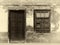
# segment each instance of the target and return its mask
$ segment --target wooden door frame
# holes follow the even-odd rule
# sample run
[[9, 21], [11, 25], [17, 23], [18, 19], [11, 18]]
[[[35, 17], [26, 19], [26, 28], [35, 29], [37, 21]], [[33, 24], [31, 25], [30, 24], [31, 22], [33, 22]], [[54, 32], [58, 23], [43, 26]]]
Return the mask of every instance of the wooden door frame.
[[[9, 9], [8, 12], [8, 43], [10, 41], [9, 36], [9, 17], [10, 13], [9, 15], [10, 10], [14, 10], [13, 9]], [[26, 35], [26, 10], [24, 9], [22, 9], [19, 11], [23, 10], [24, 11], [25, 19], [25, 29], [24, 30]], [[26, 39], [26, 36], [25, 37]], [[24, 38], [24, 40], [25, 40], [25, 39]]]

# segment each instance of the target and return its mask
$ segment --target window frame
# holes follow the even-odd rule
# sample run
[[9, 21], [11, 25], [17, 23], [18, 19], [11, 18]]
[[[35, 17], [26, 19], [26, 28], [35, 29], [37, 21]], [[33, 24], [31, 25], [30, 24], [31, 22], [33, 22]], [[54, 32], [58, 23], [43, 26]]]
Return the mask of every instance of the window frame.
[[[51, 10], [49, 9], [34, 9], [34, 31], [38, 32], [36, 30], [36, 13], [40, 11], [44, 11], [44, 14], [46, 10], [47, 11], [49, 12], [49, 17], [46, 18], [49, 18], [49, 28], [50, 26], [50, 22]], [[44, 19], [46, 19], [45, 17]], [[48, 29], [50, 30], [50, 28]], [[49, 31], [49, 32], [50, 32], [51, 31]]]

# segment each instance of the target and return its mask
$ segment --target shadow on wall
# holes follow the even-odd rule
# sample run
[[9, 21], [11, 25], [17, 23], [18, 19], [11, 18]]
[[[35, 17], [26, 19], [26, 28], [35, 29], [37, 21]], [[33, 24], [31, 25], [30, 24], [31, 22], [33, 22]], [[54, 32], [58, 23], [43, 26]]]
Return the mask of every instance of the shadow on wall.
[[54, 10], [51, 15], [51, 29], [52, 31], [56, 31], [60, 28], [59, 27], [60, 15], [57, 11]]
[[33, 31], [34, 31], [32, 25], [31, 27], [30, 25], [26, 27], [26, 31], [30, 31], [28, 30]]
[[6, 32], [0, 32], [0, 43], [4, 42], [5, 43], [9, 42], [8, 41], [8, 33]]
[[[36, 33], [33, 28], [32, 26], [27, 26], [26, 29], [26, 42], [29, 43], [38, 43], [36, 42], [41, 43], [60, 43], [60, 38], [59, 40], [60, 36], [60, 33], [46, 33], [40, 34], [42, 33]], [[56, 31], [56, 30], [55, 29], [55, 31]], [[51, 39], [51, 37], [52, 37], [52, 38]]]

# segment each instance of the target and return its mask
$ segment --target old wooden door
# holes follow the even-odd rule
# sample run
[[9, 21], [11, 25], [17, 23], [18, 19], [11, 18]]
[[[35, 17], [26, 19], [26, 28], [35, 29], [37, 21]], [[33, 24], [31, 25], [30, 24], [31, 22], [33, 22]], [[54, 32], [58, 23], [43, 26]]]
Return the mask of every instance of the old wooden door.
[[10, 41], [23, 40], [25, 39], [25, 11], [23, 10], [9, 10], [9, 31], [8, 29], [9, 37], [9, 41]]
[[45, 33], [51, 32], [50, 31], [50, 10], [35, 10], [34, 13], [34, 28], [36, 32]]

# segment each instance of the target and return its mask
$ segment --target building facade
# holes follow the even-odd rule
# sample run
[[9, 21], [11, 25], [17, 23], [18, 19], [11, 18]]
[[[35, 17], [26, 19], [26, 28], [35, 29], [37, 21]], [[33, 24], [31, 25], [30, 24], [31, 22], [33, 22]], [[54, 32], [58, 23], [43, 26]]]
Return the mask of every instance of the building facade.
[[[1, 18], [0, 20], [2, 21], [1, 24], [2, 25], [0, 29], [1, 29], [1, 32], [7, 32], [8, 33], [7, 38], [9, 40], [6, 40], [10, 42], [13, 41], [18, 41], [27, 40], [25, 39], [29, 36], [26, 37], [26, 35], [29, 35], [27, 34], [32, 32], [35, 33], [39, 33], [44, 35], [45, 33], [49, 34], [52, 33], [59, 32], [59, 17], [59, 13], [55, 13], [57, 12], [55, 11], [60, 12], [56, 10], [58, 10], [59, 6], [58, 7], [59, 3], [58, 2], [60, 1], [55, 2], [52, 0], [51, 1], [47, 0], [48, 1], [44, 0], [45, 1], [40, 0], [36, 1], [32, 0], [33, 1], [27, 0], [23, 0], [25, 1], [20, 0], [22, 1], [17, 0], [16, 2], [16, 0], [12, 1], [13, 0], [8, 0], [6, 1], [2, 1], [0, 6], [1, 12], [1, 16], [0, 14]], [[55, 18], [58, 17], [57, 19]], [[57, 6], [58, 8], [56, 8]], [[56, 31], [57, 29], [58, 31]]]

